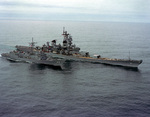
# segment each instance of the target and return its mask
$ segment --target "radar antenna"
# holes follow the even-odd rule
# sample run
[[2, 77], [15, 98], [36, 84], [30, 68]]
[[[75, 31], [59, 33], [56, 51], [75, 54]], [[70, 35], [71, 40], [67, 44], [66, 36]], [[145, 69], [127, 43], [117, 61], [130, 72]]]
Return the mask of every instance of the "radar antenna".
[[33, 49], [35, 45], [36, 43], [38, 43], [33, 41], [33, 36], [32, 38], [32, 42], [29, 43], [29, 45], [31, 48], [31, 54], [33, 54]]
[[65, 32], [65, 27], [63, 27], [63, 35]]
[[32, 42], [29, 43], [29, 46], [34, 47], [37, 42], [34, 42], [33, 40], [33, 36], [32, 38]]
[[130, 50], [129, 53], [129, 60], [131, 60], [130, 55]]

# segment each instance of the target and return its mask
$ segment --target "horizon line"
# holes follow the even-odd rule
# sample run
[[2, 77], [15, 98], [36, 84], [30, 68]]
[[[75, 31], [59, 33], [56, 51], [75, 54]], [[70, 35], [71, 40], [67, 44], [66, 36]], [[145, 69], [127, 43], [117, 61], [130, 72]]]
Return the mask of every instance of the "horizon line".
[[137, 22], [133, 21], [120, 21], [122, 20], [119, 21], [115, 20], [117, 21], [113, 20], [115, 21], [107, 20], [68, 20], [70, 19], [66, 20], [67, 19], [61, 20], [54, 20], [46, 19], [48, 20], [44, 19], [1, 19], [0, 17], [0, 21], [5, 21], [3, 20], [8, 21], [64, 21], [77, 22], [110, 22], [123, 23], [150, 23], [150, 22], [144, 21], [135, 21]]

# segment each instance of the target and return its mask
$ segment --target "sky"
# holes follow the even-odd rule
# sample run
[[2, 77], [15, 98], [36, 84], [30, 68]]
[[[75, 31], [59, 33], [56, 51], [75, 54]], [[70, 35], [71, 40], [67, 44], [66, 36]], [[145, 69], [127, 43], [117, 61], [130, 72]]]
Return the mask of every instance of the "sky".
[[150, 22], [150, 0], [0, 0], [0, 20], [61, 20], [82, 21], [111, 21], [130, 22]]

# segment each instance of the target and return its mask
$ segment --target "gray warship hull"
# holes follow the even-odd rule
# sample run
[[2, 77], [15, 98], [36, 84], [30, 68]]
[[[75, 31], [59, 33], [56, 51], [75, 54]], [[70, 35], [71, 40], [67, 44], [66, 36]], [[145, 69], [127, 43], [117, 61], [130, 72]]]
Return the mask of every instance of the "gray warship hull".
[[12, 53], [2, 53], [1, 56], [9, 60], [17, 62], [23, 62], [32, 63], [41, 64], [48, 65], [56, 67], [58, 67], [62, 68], [62, 66], [65, 61], [66, 60], [59, 59], [55, 60], [57, 59], [42, 60], [37, 59], [36, 56], [32, 55], [31, 54], [29, 58], [28, 58], [24, 56], [16, 54], [17, 53], [10, 52]]
[[137, 68], [142, 62], [142, 60], [132, 60], [128, 59], [130, 60], [126, 59], [117, 59], [103, 58], [99, 58], [85, 57], [80, 57], [69, 55], [56, 54], [52, 53], [48, 53], [46, 54], [54, 57], [63, 58], [64, 58], [68, 61], [72, 61], [87, 62], [94, 63], [105, 64], [117, 66], [128, 67], [133, 68]]

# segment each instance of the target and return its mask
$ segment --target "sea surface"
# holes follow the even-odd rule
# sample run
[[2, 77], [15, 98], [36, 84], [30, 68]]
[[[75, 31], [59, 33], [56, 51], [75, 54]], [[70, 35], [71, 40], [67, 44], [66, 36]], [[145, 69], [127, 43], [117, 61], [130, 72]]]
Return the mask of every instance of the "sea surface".
[[14, 50], [16, 45], [24, 45], [28, 46], [32, 39], [40, 46], [49, 41], [56, 39], [57, 43], [62, 43], [63, 38], [61, 34], [62, 34], [63, 27], [72, 35], [73, 41], [82, 51], [89, 51], [91, 55], [99, 54], [103, 57], [130, 59], [143, 60], [143, 63], [136, 69], [128, 69], [121, 67], [112, 66], [100, 64], [96, 64], [80, 62], [75, 62], [67, 63], [64, 70], [54, 68], [49, 66], [40, 65], [25, 63], [12, 62], [0, 57], [0, 117], [149, 117], [150, 115], [150, 23], [132, 23], [110, 22], [84, 22], [62, 21], [16, 21], [0, 20], [0, 54]]

